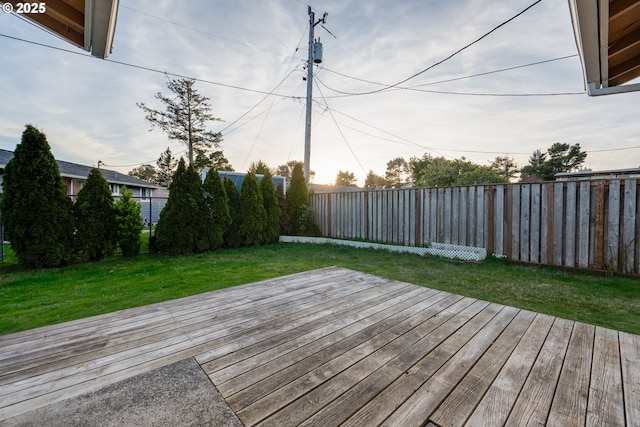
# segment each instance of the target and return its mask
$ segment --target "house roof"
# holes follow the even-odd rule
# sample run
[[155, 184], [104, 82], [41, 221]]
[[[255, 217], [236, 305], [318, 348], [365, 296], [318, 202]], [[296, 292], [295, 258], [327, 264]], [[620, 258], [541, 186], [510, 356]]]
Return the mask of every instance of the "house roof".
[[589, 95], [599, 95], [640, 90], [640, 84], [625, 84], [640, 77], [640, 0], [568, 0], [579, 54], [582, 62], [584, 78]]
[[14, 11], [18, 10], [18, 3], [30, 8], [34, 5], [44, 4], [44, 13], [30, 13], [21, 15], [63, 38], [67, 41], [90, 52], [94, 56], [105, 59], [111, 52], [116, 24], [119, 0], [49, 0], [45, 2], [27, 3], [20, 0], [7, 0], [1, 2], [12, 4]]
[[597, 170], [585, 169], [573, 172], [557, 173], [553, 176], [557, 180], [567, 180], [584, 178], [613, 179], [625, 179], [630, 178], [635, 179], [640, 178], [640, 167], [635, 168], [616, 169], [602, 170]]
[[[115, 184], [125, 185], [129, 187], [155, 188], [159, 188], [158, 186], [128, 175], [115, 171], [100, 168], [100, 171], [107, 182]], [[79, 179], [83, 180], [87, 178], [93, 167], [64, 161], [56, 160], [62, 177]], [[4, 169], [6, 165], [13, 157], [13, 152], [0, 149], [0, 172]]]

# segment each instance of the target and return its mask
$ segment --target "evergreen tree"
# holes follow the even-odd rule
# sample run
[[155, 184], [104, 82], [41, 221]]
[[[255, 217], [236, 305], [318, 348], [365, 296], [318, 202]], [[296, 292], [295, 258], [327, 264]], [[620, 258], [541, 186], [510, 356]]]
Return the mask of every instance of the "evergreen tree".
[[565, 172], [571, 172], [577, 170], [586, 161], [587, 153], [583, 152], [579, 144], [571, 145], [567, 143], [554, 143], [545, 153], [538, 149], [532, 155], [529, 160], [529, 164], [525, 166], [521, 169], [521, 181], [533, 181], [538, 180], [547, 181], [551, 181], [555, 179], [555, 174]]
[[273, 174], [272, 169], [264, 162], [261, 160], [257, 160], [259, 161], [253, 162], [251, 163], [249, 167], [248, 172], [253, 173], [257, 175], [263, 175], [267, 173], [268, 171], [272, 176]]
[[231, 221], [224, 238], [225, 246], [232, 248], [236, 248], [242, 245], [241, 239], [239, 238], [238, 229], [239, 201], [239, 195], [235, 183], [229, 178], [225, 177], [224, 181], [224, 185], [228, 200], [229, 212]]
[[222, 181], [217, 171], [210, 170], [207, 175], [203, 184], [204, 195], [211, 215], [213, 228], [213, 248], [220, 247], [223, 243], [225, 235], [231, 222], [231, 217], [229, 211], [229, 204], [227, 195]]
[[266, 222], [264, 232], [264, 237], [265, 243], [274, 243], [278, 242], [280, 233], [280, 216], [281, 216], [278, 198], [274, 187], [271, 173], [267, 169], [260, 183], [266, 216]]
[[346, 186], [357, 187], [357, 184], [355, 175], [353, 172], [345, 171], [340, 170], [337, 175], [335, 183], [336, 186]]
[[265, 240], [266, 214], [261, 188], [256, 175], [252, 173], [248, 173], [244, 178], [241, 187], [239, 200], [238, 223], [238, 234], [243, 246], [250, 246], [263, 244]]
[[120, 190], [121, 196], [115, 203], [116, 216], [116, 220], [118, 228], [117, 233], [117, 238], [118, 244], [122, 252], [123, 256], [128, 257], [138, 255], [140, 251], [141, 243], [141, 233], [144, 226], [141, 221], [141, 205], [132, 198], [132, 192], [124, 186]]
[[6, 229], [6, 237], [10, 242], [20, 265], [27, 267], [56, 267], [64, 264], [72, 259], [74, 224], [72, 212], [72, 203], [68, 196], [56, 162], [51, 152], [45, 135], [32, 125], [27, 125], [20, 144], [15, 149], [13, 158], [6, 165], [3, 176], [3, 193], [0, 202], [0, 211], [2, 215], [2, 222]]
[[168, 146], [166, 151], [162, 152], [156, 163], [158, 169], [156, 174], [155, 181], [156, 184], [163, 187], [168, 187], [171, 181], [171, 178], [177, 165], [177, 161], [173, 155], [169, 147]]
[[411, 175], [411, 170], [410, 165], [403, 157], [398, 157], [387, 162], [387, 167], [385, 177], [387, 188], [400, 188], [407, 183]]
[[198, 93], [194, 86], [196, 80], [186, 78], [172, 79], [168, 78], [167, 86], [174, 96], [173, 98], [164, 96], [158, 92], [155, 97], [165, 105], [165, 111], [152, 109], [144, 103], [138, 103], [137, 106], [147, 113], [146, 119], [150, 122], [152, 127], [158, 127], [167, 134], [170, 139], [176, 140], [186, 145], [188, 149], [188, 157], [189, 165], [193, 166], [197, 155], [213, 148], [220, 148], [221, 134], [207, 130], [207, 123], [211, 121], [220, 121], [221, 119], [213, 116], [208, 98]]
[[519, 171], [518, 167], [514, 159], [506, 155], [504, 156], [497, 156], [492, 162], [490, 167], [499, 175], [508, 180], [515, 178]]
[[116, 215], [113, 197], [108, 183], [104, 178], [98, 168], [93, 168], [90, 173], [83, 187], [78, 193], [74, 208], [76, 216], [76, 246], [78, 258], [83, 261], [96, 261], [113, 254], [117, 244], [117, 230]]
[[148, 164], [144, 164], [135, 168], [128, 172], [128, 175], [145, 181], [151, 183], [155, 183], [157, 179], [157, 171], [154, 166]]
[[192, 166], [186, 167], [185, 161], [181, 158], [169, 188], [170, 192], [167, 203], [161, 212], [154, 235], [150, 241], [151, 251], [168, 254], [182, 254], [197, 253], [212, 249], [214, 245], [213, 226], [209, 209], [205, 200], [199, 175]]
[[312, 212], [308, 192], [301, 163], [297, 163], [292, 172], [291, 183], [286, 194], [286, 200], [288, 208], [289, 220], [289, 231], [295, 235], [305, 235], [312, 236], [319, 235], [319, 228], [313, 223]]
[[367, 189], [378, 189], [387, 187], [388, 183], [385, 178], [376, 174], [370, 169], [365, 179], [364, 188]]
[[278, 200], [278, 204], [280, 208], [280, 234], [285, 235], [289, 235], [294, 234], [290, 228], [291, 224], [289, 212], [289, 208], [286, 200], [286, 196], [283, 189], [283, 185], [279, 184], [276, 189], [276, 192]]

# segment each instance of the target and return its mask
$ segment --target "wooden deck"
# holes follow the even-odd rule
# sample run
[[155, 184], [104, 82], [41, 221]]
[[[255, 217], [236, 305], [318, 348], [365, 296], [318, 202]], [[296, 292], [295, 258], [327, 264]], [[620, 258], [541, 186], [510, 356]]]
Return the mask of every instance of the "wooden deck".
[[534, 425], [567, 426], [640, 426], [640, 336], [633, 335], [437, 291], [340, 268], [332, 267], [0, 337], [0, 421], [189, 357], [194, 357], [245, 425], [284, 426], [296, 425], [399, 426], [511, 426]]

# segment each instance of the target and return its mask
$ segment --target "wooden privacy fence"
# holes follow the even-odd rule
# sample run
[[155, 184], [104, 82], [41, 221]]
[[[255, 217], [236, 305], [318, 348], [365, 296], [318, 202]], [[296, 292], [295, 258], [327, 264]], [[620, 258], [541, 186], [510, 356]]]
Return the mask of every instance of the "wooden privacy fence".
[[311, 194], [311, 201], [315, 221], [325, 237], [366, 240], [384, 243], [421, 246], [435, 242], [482, 247], [489, 253], [505, 256], [512, 260], [530, 263], [594, 269], [636, 275], [640, 275], [640, 207], [637, 179], [604, 180], [488, 185], [457, 187], [374, 190], [339, 193]]

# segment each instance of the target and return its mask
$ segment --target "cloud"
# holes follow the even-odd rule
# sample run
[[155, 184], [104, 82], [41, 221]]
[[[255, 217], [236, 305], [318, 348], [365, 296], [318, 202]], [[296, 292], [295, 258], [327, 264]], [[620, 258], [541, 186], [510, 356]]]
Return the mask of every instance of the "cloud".
[[[149, 126], [136, 102], [162, 107], [154, 98], [157, 92], [167, 93], [165, 71], [198, 78], [197, 91], [210, 98], [214, 114], [225, 122], [211, 124], [213, 131], [224, 130], [223, 151], [238, 170], [259, 159], [275, 166], [303, 156], [304, 134], [305, 61], [307, 53], [307, 5], [286, 0], [251, 2], [193, 0], [185, 4], [168, 1], [132, 0], [120, 6], [113, 52], [109, 59], [150, 69], [142, 69], [0, 38], [3, 60], [2, 101], [0, 105], [0, 147], [13, 150], [26, 122], [42, 127], [63, 160], [92, 164], [100, 160], [125, 172], [137, 163], [153, 163], [168, 145], [177, 154], [185, 148]], [[369, 168], [382, 175], [387, 161], [396, 157], [422, 156], [425, 152], [455, 158], [463, 156], [483, 165], [500, 153], [512, 154], [521, 165], [536, 148], [546, 149], [556, 141], [578, 143], [588, 151], [639, 145], [636, 113], [638, 93], [594, 99], [586, 96], [524, 97], [463, 96], [393, 89], [376, 95], [344, 96], [331, 89], [347, 92], [371, 91], [381, 86], [349, 78], [344, 75], [386, 84], [396, 83], [435, 64], [528, 6], [530, 1], [498, 2], [494, 0], [470, 1], [325, 1], [312, 4], [318, 18], [326, 11], [330, 13], [325, 28], [316, 25], [316, 35], [324, 43], [324, 63], [316, 69], [318, 78], [329, 87], [315, 86], [311, 166], [325, 182], [334, 180], [338, 170], [352, 170], [362, 182]], [[576, 50], [567, 4], [564, 0], [547, 0], [449, 60], [408, 81], [402, 86], [416, 86], [574, 54]], [[421, 87], [426, 90], [478, 93], [543, 93], [583, 91], [580, 60], [572, 58], [541, 65]], [[1, 14], [1, 32], [80, 53], [84, 52], [10, 15]], [[587, 165], [606, 169], [628, 167], [638, 151], [597, 152], [587, 158]], [[269, 92], [286, 76], [276, 93], [297, 98], [270, 97], [224, 85]]]

